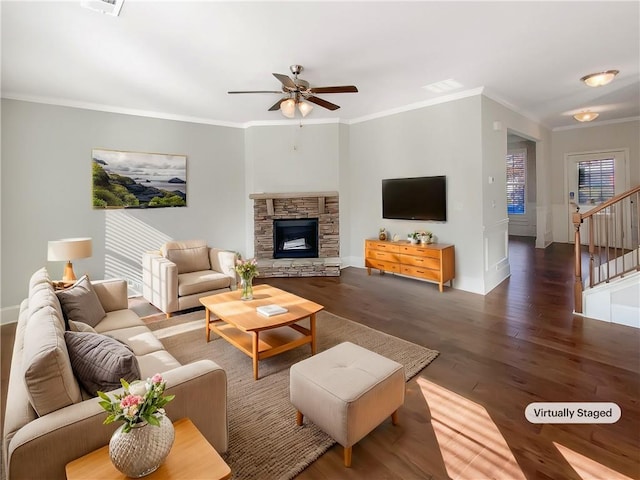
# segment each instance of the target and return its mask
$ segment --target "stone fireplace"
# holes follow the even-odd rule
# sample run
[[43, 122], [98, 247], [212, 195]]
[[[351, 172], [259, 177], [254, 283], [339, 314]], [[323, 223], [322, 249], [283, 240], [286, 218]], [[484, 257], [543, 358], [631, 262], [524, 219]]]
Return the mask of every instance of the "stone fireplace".
[[254, 255], [257, 260], [261, 277], [340, 276], [339, 240], [339, 201], [338, 192], [302, 192], [300, 193], [267, 193], [251, 194], [250, 198], [254, 200]]

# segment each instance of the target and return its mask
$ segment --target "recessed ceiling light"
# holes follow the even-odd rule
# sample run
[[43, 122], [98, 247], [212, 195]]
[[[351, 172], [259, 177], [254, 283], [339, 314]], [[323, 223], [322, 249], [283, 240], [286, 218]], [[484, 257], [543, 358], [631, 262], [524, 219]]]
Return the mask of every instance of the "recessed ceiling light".
[[458, 89], [464, 86], [453, 79], [449, 79], [441, 81], [422, 87], [434, 93], [444, 93]]
[[599, 115], [598, 113], [589, 111], [585, 111], [572, 115], [574, 119], [580, 122], [589, 122], [595, 120]]
[[603, 86], [611, 82], [619, 72], [618, 70], [610, 70], [602, 72], [594, 73], [584, 76], [580, 80], [590, 87], [596, 87]]
[[80, 2], [82, 7], [104, 14], [115, 16], [119, 16], [124, 0], [83, 0]]

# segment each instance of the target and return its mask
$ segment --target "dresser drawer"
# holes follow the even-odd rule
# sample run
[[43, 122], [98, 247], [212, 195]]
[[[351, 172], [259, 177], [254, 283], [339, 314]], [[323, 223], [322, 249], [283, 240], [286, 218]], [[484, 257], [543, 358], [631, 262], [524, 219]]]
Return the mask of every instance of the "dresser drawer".
[[404, 265], [422, 267], [430, 269], [439, 270], [440, 268], [440, 262], [439, 258], [423, 257], [401, 254], [400, 257], [400, 262]]
[[366, 252], [366, 258], [370, 259], [386, 261], [391, 262], [398, 262], [400, 254], [396, 253], [387, 251], [383, 251], [367, 249]]
[[426, 257], [435, 258], [440, 258], [440, 250], [426, 247], [417, 245], [407, 245], [401, 247], [401, 253], [410, 255]]
[[440, 272], [436, 270], [431, 270], [426, 268], [404, 265], [402, 265], [401, 269], [401, 273], [407, 275], [436, 281], [440, 281]]
[[383, 271], [395, 273], [400, 273], [400, 265], [397, 263], [390, 262], [372, 259], [367, 258], [365, 261], [365, 266], [370, 268], [374, 268]]
[[396, 244], [390, 242], [374, 240], [366, 240], [365, 245], [366, 250], [371, 250], [386, 251], [396, 253], [400, 253], [400, 246]]

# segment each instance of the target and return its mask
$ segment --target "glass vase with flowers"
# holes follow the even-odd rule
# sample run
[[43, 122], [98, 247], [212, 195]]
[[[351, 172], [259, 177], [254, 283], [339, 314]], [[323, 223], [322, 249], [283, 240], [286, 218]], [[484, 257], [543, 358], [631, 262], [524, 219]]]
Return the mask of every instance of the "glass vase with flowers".
[[253, 299], [253, 286], [252, 288], [253, 278], [259, 275], [257, 267], [257, 261], [255, 258], [248, 260], [244, 260], [238, 255], [235, 268], [240, 278], [241, 288], [241, 300], [249, 300]]

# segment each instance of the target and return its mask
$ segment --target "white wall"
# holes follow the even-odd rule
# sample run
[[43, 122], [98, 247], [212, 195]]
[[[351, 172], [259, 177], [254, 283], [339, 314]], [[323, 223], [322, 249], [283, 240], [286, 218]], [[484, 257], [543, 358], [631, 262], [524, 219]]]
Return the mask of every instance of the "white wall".
[[[354, 124], [350, 128], [350, 163], [348, 187], [351, 205], [350, 238], [349, 250], [358, 267], [364, 265], [364, 239], [377, 236], [379, 227], [385, 227], [392, 235], [399, 234], [404, 240], [410, 231], [417, 229], [431, 230], [436, 236], [438, 242], [455, 244], [456, 254], [456, 272], [455, 287], [474, 292], [483, 292], [481, 210], [482, 186], [480, 181], [482, 168], [480, 120], [481, 101], [479, 96], [455, 101]], [[447, 223], [382, 219], [381, 184], [383, 178], [447, 175], [448, 204]]]
[[[292, 192], [339, 191], [340, 129], [340, 124], [313, 124], [301, 126], [297, 124], [277, 126], [256, 126], [245, 129], [245, 169], [247, 173], [245, 184], [246, 250], [250, 255], [254, 253], [253, 230], [253, 200], [249, 199], [249, 194], [264, 192]], [[340, 210], [344, 209], [342, 197], [340, 198]]]
[[591, 125], [573, 129], [554, 131], [552, 135], [551, 166], [549, 180], [551, 187], [551, 201], [554, 214], [553, 233], [553, 240], [557, 242], [569, 242], [569, 232], [568, 199], [565, 190], [566, 181], [565, 162], [565, 155], [569, 153], [576, 153], [603, 150], [625, 148], [629, 149], [629, 188], [640, 184], [640, 143], [639, 139], [640, 125], [639, 119], [623, 123], [617, 123], [598, 126], [597, 122]]
[[[483, 158], [482, 181], [482, 225], [484, 232], [483, 245], [484, 293], [489, 292], [510, 274], [508, 258], [508, 223], [506, 191], [506, 168], [505, 159], [507, 151], [507, 131], [514, 132], [521, 136], [536, 141], [537, 146], [536, 165], [537, 178], [536, 185], [536, 194], [537, 204], [542, 208], [546, 207], [548, 200], [548, 194], [543, 176], [548, 162], [545, 145], [549, 143], [549, 131], [537, 123], [509, 109], [492, 99], [482, 95], [482, 152]], [[539, 227], [538, 236], [542, 235]]]
[[[69, 237], [88, 236], [93, 238], [93, 257], [74, 262], [76, 274], [87, 273], [94, 278], [103, 278], [106, 270], [139, 273], [140, 253], [149, 248], [158, 248], [165, 238], [201, 238], [218, 247], [241, 250], [244, 244], [243, 191], [238, 188], [245, 176], [244, 165], [243, 130], [239, 129], [116, 114], [2, 99], [2, 177], [1, 204], [2, 220], [1, 265], [2, 307], [17, 305], [26, 295], [30, 274], [46, 264], [53, 280], [62, 276], [63, 262], [47, 262], [47, 241]], [[118, 150], [185, 154], [187, 158], [187, 207], [117, 211], [93, 210], [91, 204], [91, 150], [97, 147]]]

